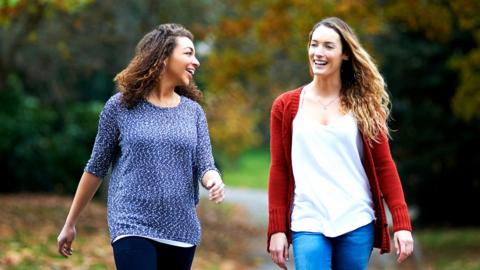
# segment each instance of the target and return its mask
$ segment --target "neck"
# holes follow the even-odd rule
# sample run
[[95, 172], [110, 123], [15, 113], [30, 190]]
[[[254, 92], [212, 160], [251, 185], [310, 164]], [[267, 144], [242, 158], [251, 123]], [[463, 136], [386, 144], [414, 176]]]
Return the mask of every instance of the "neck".
[[175, 90], [175, 85], [167, 81], [161, 80], [158, 85], [157, 88], [153, 89], [149, 94], [147, 98], [150, 102], [156, 105], [164, 107], [170, 107], [175, 106], [178, 101], [178, 94], [175, 93], [174, 88]]
[[163, 79], [159, 81], [157, 88], [152, 91], [152, 95], [161, 100], [162, 99], [170, 99], [175, 94], [174, 89], [175, 89], [175, 85], [164, 78]]
[[340, 92], [342, 86], [340, 78], [336, 76], [330, 76], [326, 78], [318, 76], [314, 76], [314, 77], [313, 81], [309, 84], [309, 86], [312, 92], [312, 94], [317, 95], [323, 97], [333, 96], [337, 96], [341, 93]]

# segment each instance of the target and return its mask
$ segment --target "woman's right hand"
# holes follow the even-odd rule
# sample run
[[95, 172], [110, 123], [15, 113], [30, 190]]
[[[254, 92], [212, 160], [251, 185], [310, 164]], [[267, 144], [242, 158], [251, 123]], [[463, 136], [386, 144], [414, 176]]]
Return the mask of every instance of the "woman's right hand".
[[76, 235], [75, 225], [81, 212], [91, 200], [98, 189], [102, 181], [99, 177], [88, 172], [84, 172], [81, 178], [68, 215], [64, 225], [57, 239], [58, 247], [58, 252], [63, 256], [67, 257], [72, 255], [72, 249], [71, 247]]
[[76, 235], [76, 231], [75, 226], [72, 226], [64, 225], [58, 237], [57, 238], [58, 247], [58, 251], [62, 256], [67, 257], [71, 255], [72, 255], [72, 249], [71, 247]]
[[288, 252], [289, 248], [288, 241], [285, 233], [281, 232], [270, 235], [271, 236], [269, 248], [269, 252], [271, 256], [273, 262], [279, 266], [281, 268], [287, 270], [286, 261], [288, 260], [289, 256]]

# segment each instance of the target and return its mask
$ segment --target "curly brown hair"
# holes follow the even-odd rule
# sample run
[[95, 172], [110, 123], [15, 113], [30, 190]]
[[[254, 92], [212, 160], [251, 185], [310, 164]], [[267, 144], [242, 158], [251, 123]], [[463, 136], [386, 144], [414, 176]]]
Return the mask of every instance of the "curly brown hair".
[[336, 17], [328, 17], [315, 24], [309, 35], [308, 45], [310, 45], [313, 32], [320, 26], [325, 26], [337, 32], [341, 40], [343, 51], [349, 58], [341, 64], [341, 76], [342, 88], [340, 93], [341, 97], [342, 110], [353, 112], [363, 133], [370, 141], [378, 141], [380, 133], [389, 136], [389, 129], [387, 124], [390, 114], [390, 110], [391, 104], [384, 80], [371, 57], [361, 45], [352, 28], [342, 20]]
[[[145, 98], [148, 94], [158, 86], [160, 79], [160, 75], [165, 67], [164, 62], [172, 53], [176, 45], [176, 41], [178, 37], [187, 37], [193, 41], [193, 34], [181, 25], [172, 23], [162, 24], [144, 36], [139, 42], [136, 47], [134, 56], [126, 68], [115, 76], [114, 81], [118, 89], [122, 94], [122, 102], [129, 108], [134, 107], [140, 100]], [[200, 101], [201, 97], [201, 93], [192, 80], [188, 86], [176, 86], [174, 91], [178, 94], [189, 98], [196, 101]]]

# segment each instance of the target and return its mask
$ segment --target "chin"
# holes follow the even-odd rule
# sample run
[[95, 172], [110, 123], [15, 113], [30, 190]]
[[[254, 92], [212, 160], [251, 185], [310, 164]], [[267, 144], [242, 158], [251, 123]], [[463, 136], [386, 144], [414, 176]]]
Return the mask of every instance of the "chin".
[[323, 71], [314, 71], [312, 72], [314, 76], [323, 76], [327, 74]]

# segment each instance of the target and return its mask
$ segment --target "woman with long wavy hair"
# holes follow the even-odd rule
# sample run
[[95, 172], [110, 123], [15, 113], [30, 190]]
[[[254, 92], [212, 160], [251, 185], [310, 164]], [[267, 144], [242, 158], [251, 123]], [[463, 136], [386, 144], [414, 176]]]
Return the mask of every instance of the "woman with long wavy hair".
[[390, 111], [390, 101], [383, 79], [368, 53], [362, 47], [352, 29], [339, 18], [329, 17], [316, 24], [310, 32], [308, 42], [308, 56], [310, 72], [313, 78], [310, 83], [282, 94], [274, 101], [271, 112], [271, 160], [269, 180], [269, 204], [268, 249], [274, 263], [286, 270], [290, 242], [292, 243], [296, 269], [366, 269], [373, 247], [379, 248], [381, 253], [390, 252], [389, 228], [383, 203], [384, 199], [393, 217], [394, 244], [398, 255], [398, 262], [405, 260], [413, 251], [412, 228], [399, 176], [391, 155], [388, 142], [389, 134], [387, 123]]
[[199, 181], [209, 192], [209, 199], [217, 203], [222, 202], [224, 197], [224, 184], [214, 164], [205, 113], [197, 102], [201, 96], [193, 81], [193, 75], [200, 64], [196, 57], [192, 34], [179, 24], [162, 24], [144, 36], [137, 45], [135, 55], [127, 67], [114, 78], [120, 92], [109, 98], [101, 113], [98, 130], [91, 156], [85, 168], [66, 221], [58, 237], [58, 252], [65, 257], [72, 255], [72, 243], [76, 236], [75, 226], [80, 214], [97, 190], [110, 168], [111, 172], [108, 191], [108, 220], [110, 236], [117, 269], [190, 269], [196, 248], [200, 240], [200, 226], [195, 207], [199, 199]]

